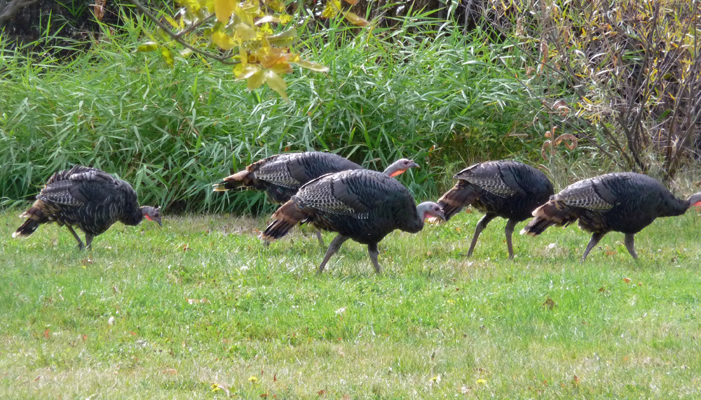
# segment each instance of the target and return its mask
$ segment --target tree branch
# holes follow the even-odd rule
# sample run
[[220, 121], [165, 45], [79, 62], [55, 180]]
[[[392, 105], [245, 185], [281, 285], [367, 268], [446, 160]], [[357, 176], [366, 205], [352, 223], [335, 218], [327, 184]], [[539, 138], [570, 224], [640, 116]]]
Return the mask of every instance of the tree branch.
[[230, 56], [223, 57], [216, 54], [201, 50], [189, 44], [182, 39], [182, 35], [197, 28], [203, 21], [196, 23], [197, 26], [191, 27], [177, 34], [172, 32], [170, 28], [165, 25], [155, 16], [148, 11], [144, 6], [140, 4], [138, 0], [129, 0], [141, 13], [153, 22], [156, 26], [162, 30], [176, 42], [192, 51], [205, 57], [213, 59], [227, 65], [236, 65], [240, 63], [236, 62], [228, 61], [234, 57]]

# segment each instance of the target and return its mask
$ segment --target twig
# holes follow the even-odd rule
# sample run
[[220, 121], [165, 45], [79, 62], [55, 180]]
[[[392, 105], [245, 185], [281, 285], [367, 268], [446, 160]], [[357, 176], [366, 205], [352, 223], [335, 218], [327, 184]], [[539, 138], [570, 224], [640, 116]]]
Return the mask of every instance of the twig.
[[[213, 59], [227, 65], [236, 65], [240, 62], [233, 62], [229, 61], [233, 56], [222, 57], [215, 54], [203, 51], [183, 41], [180, 35], [174, 33], [156, 17], [147, 10], [144, 6], [140, 4], [138, 0], [129, 0], [138, 10], [167, 34], [175, 41], [185, 47], [202, 56]], [[184, 31], [180, 33], [186, 32]]]

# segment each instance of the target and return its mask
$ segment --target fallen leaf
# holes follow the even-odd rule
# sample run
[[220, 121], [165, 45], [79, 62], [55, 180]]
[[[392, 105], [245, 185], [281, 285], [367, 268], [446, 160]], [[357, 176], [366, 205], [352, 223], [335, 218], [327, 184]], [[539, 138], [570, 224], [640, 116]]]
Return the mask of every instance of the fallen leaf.
[[627, 278], [623, 278], [623, 281], [628, 284], [629, 283], [631, 282], [631, 279], [626, 277]]
[[322, 396], [323, 395], [327, 392], [326, 391], [322, 389], [323, 390], [318, 391], [318, 395]]
[[50, 330], [48, 327], [44, 332], [44, 336], [47, 340], [48, 339], [50, 334]]
[[556, 308], [556, 304], [551, 298], [547, 298], [545, 302], [541, 305], [545, 307], [546, 307], [551, 310], [553, 310], [555, 306]]
[[477, 379], [476, 383], [478, 384], [482, 384], [483, 385], [487, 383], [488, 382], [484, 379]]
[[580, 381], [579, 377], [576, 375], [574, 375], [573, 380], [573, 382], [572, 382], [574, 386], [578, 386], [578, 385]]
[[115, 323], [115, 319], [112, 315], [108, 320], [108, 325], [114, 325]]
[[162, 371], [163, 374], [176, 375], [177, 375], [177, 370], [172, 368], [170, 368]]

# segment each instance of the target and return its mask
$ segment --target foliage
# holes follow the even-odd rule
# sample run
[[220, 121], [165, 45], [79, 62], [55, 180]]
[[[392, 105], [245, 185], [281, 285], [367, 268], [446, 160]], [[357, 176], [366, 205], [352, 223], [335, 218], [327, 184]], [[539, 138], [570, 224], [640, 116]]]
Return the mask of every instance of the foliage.
[[100, 167], [132, 182], [144, 204], [158, 204], [172, 211], [269, 211], [260, 193], [248, 192], [224, 194], [211, 192], [211, 183], [255, 160], [284, 151], [324, 150], [336, 152], [366, 166], [379, 170], [403, 155], [416, 159], [423, 167], [402, 179], [418, 197], [436, 196], [448, 185], [452, 185], [451, 173], [471, 162], [491, 158], [539, 159], [542, 138], [531, 130], [522, 109], [530, 100], [527, 93], [495, 63], [505, 46], [489, 43], [481, 33], [462, 34], [454, 25], [446, 24], [436, 31], [437, 22], [418, 15], [391, 29], [379, 28], [359, 34], [337, 17], [326, 31], [299, 31], [305, 56], [331, 68], [328, 74], [308, 74], [300, 69], [287, 76], [291, 101], [287, 103], [267, 89], [250, 92], [233, 80], [230, 67], [216, 63], [204, 69], [198, 62], [182, 61], [167, 69], [157, 53], [133, 53], [142, 33], [140, 21], [127, 19], [123, 30], [105, 30], [88, 52], [67, 64], [48, 58], [39, 62], [29, 61], [18, 52], [5, 52], [6, 69], [0, 74], [0, 164], [0, 196], [7, 204], [33, 196], [52, 173], [76, 163]]
[[[247, 81], [248, 90], [255, 90], [265, 83], [287, 101], [287, 85], [281, 75], [292, 73], [292, 64], [318, 72], [327, 72], [328, 68], [317, 63], [302, 59], [298, 53], [290, 51], [289, 47], [298, 41], [297, 30], [293, 25], [301, 19], [299, 13], [294, 17], [288, 14], [285, 2], [280, 0], [247, 0], [240, 2], [236, 0], [179, 0], [182, 6], [175, 18], [165, 15], [168, 26], [142, 6], [138, 0], [130, 0], [143, 14], [157, 26], [156, 35], [150, 35], [152, 40], [139, 46], [137, 50], [142, 52], [158, 50], [168, 65], [174, 66], [176, 54], [171, 48], [178, 45], [182, 48], [178, 53], [182, 58], [195, 54], [206, 62], [211, 60], [234, 66], [233, 72], [237, 79]], [[327, 0], [322, 18], [332, 18], [340, 15], [356, 26], [367, 26], [369, 22], [350, 11], [342, 11], [341, 0]], [[272, 25], [287, 26], [275, 32]], [[358, 0], [344, 0], [351, 4]], [[211, 48], [218, 48], [220, 52], [215, 52]]]
[[419, 235], [392, 233], [380, 245], [384, 274], [375, 276], [364, 246], [348, 241], [323, 275], [317, 277], [313, 269], [323, 256], [310, 230], [305, 238], [295, 229], [290, 238], [264, 247], [256, 237], [267, 221], [215, 216], [165, 218], [163, 229], [154, 224], [131, 227], [118, 224], [95, 240], [93, 252], [76, 252], [75, 241], [65, 228], [44, 226], [27, 240], [10, 239], [11, 232], [20, 224], [18, 209], [0, 213], [0, 257], [3, 263], [0, 273], [0, 324], [3, 328], [0, 368], [0, 398], [60, 398], [226, 399], [225, 390], [213, 391], [212, 384], [227, 390], [231, 398], [260, 399], [352, 398], [413, 399], [455, 398], [482, 399], [696, 398], [701, 389], [697, 371], [701, 370], [699, 276], [701, 246], [697, 246], [700, 217], [691, 211], [684, 217], [661, 219], [636, 236], [640, 260], [628, 256], [621, 233], [608, 234], [583, 265], [577, 262], [589, 236], [575, 227], [553, 228], [537, 238], [515, 236], [516, 260], [507, 260], [503, 234], [504, 220], [495, 221], [483, 232], [473, 258], [465, 259], [471, 233], [482, 213], [460, 213], [447, 224], [426, 227]]
[[681, 164], [698, 158], [701, 127], [701, 47], [697, 34], [701, 29], [701, 5], [697, 2], [676, 1], [646, 2], [631, 0], [597, 0], [589, 2], [568, 1], [511, 3], [502, 10], [500, 22], [493, 25], [520, 49], [513, 54], [522, 58], [526, 72], [519, 75], [525, 87], [542, 101], [542, 105], [536, 112], [534, 123], [548, 130], [556, 126], [571, 132], [617, 163], [621, 169], [647, 172], [669, 180], [678, 172]]

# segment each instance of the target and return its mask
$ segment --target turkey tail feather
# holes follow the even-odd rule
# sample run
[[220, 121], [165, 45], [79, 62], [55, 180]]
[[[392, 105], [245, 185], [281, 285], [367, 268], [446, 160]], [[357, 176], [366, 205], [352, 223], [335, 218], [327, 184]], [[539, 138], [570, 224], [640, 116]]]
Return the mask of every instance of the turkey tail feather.
[[223, 181], [218, 183], [213, 184], [213, 191], [227, 191], [242, 186], [248, 186], [252, 180], [248, 177], [251, 172], [252, 171], [244, 170], [223, 179]]
[[520, 232], [521, 235], [526, 234], [536, 236], [540, 234], [549, 227], [555, 225], [567, 225], [577, 219], [577, 216], [570, 211], [561, 207], [558, 207], [557, 201], [549, 201], [549, 202], [535, 209], [532, 214], [535, 218], [528, 223]]
[[12, 235], [13, 238], [30, 236], [31, 234], [35, 232], [44, 219], [44, 213], [40, 206], [44, 203], [38, 202], [26, 211], [20, 215], [20, 218], [28, 218]]
[[463, 208], [476, 200], [479, 194], [476, 190], [469, 186], [465, 186], [463, 182], [459, 182], [456, 186], [442, 196], [437, 203], [442, 209], [444, 213], [446, 222]]
[[294, 200], [290, 200], [278, 209], [272, 216], [274, 220], [264, 231], [261, 236], [262, 240], [270, 241], [281, 238], [286, 235], [291, 228], [301, 221], [308, 217], [305, 213]]

